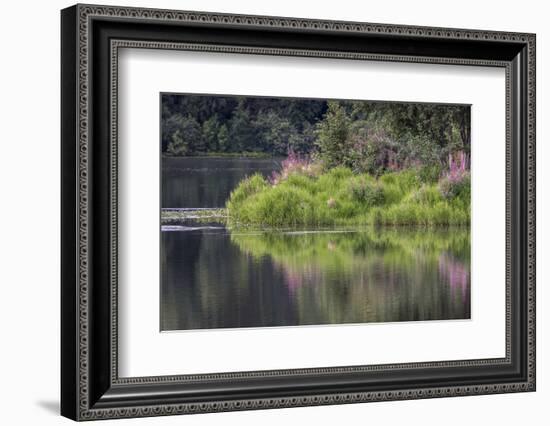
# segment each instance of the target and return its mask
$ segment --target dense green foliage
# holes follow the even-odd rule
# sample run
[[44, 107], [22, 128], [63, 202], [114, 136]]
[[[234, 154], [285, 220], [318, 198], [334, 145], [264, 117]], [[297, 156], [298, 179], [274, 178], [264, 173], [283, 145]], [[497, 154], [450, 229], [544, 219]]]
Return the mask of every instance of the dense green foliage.
[[291, 152], [321, 159], [326, 167], [345, 166], [356, 172], [368, 172], [374, 175], [415, 166], [426, 166], [432, 168], [432, 174], [438, 175], [445, 166], [450, 153], [460, 151], [468, 155], [470, 150], [470, 110], [468, 106], [356, 101], [332, 101], [309, 99], [267, 98], [230, 96], [162, 95], [162, 149], [165, 154], [177, 156], [202, 155], [214, 152], [223, 153], [253, 152], [274, 155], [286, 155]]
[[[307, 153], [314, 147], [315, 123], [321, 120], [326, 110], [326, 102], [319, 100], [276, 98], [262, 98], [230, 96], [172, 95], [162, 95], [162, 151], [170, 155], [200, 155], [212, 151], [224, 153], [261, 152], [273, 155], [286, 155], [289, 149], [296, 152]], [[197, 127], [201, 133], [197, 139]], [[193, 126], [188, 125], [189, 121], [194, 122]]]
[[445, 196], [438, 182], [428, 177], [422, 178], [423, 174], [414, 169], [396, 172], [389, 172], [377, 178], [366, 173], [354, 174], [350, 168], [336, 167], [316, 176], [298, 172], [294, 172], [272, 185], [258, 173], [246, 179], [232, 192], [227, 204], [229, 223], [234, 226], [281, 227], [348, 225], [422, 225], [429, 226], [468, 225], [470, 218], [470, 197], [469, 182], [455, 184], [452, 196]]
[[450, 106], [418, 104], [381, 103], [329, 101], [323, 119], [317, 124], [316, 155], [328, 168], [341, 165], [351, 168], [354, 172], [368, 172], [374, 175], [379, 175], [388, 171], [402, 170], [412, 167], [421, 167], [424, 173], [429, 173], [433, 176], [438, 176], [447, 165], [449, 155], [458, 152], [469, 155], [470, 149], [469, 108], [461, 106]]

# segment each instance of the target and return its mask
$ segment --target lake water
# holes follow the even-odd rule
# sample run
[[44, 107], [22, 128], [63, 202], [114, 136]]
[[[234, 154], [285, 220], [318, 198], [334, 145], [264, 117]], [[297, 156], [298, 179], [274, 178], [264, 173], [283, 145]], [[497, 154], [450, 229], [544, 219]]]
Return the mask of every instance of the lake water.
[[[161, 330], [171, 330], [380, 322], [458, 319], [470, 319], [470, 229], [380, 228], [320, 229], [232, 232], [215, 223], [202, 224], [190, 222], [163, 228], [161, 235]], [[162, 208], [222, 208], [231, 191], [243, 177], [257, 172], [267, 175], [279, 168], [280, 161], [268, 159], [199, 158], [163, 158]]]
[[270, 176], [273, 171], [280, 169], [281, 159], [224, 158], [192, 157], [175, 158], [165, 157], [162, 161], [162, 208], [209, 208], [223, 207], [230, 193], [243, 178], [257, 172], [262, 173], [265, 177]]

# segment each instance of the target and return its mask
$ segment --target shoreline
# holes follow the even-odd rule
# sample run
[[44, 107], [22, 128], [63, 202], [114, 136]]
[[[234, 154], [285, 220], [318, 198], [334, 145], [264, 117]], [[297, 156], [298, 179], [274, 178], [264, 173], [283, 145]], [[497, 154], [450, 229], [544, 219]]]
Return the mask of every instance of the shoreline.
[[229, 220], [228, 208], [214, 208], [203, 207], [199, 208], [161, 208], [161, 226], [164, 226], [189, 224], [202, 225], [214, 223], [224, 225], [227, 229], [234, 230], [245, 230], [266, 232], [307, 231], [328, 231], [353, 232], [359, 228], [370, 229], [435, 229], [439, 230], [452, 229], [469, 229], [471, 224], [390, 224], [368, 223], [360, 222], [356, 223], [311, 225], [291, 225], [276, 227], [266, 225], [264, 226], [253, 224], [240, 224]]
[[162, 152], [161, 155], [162, 158], [171, 159], [194, 158], [231, 158], [236, 159], [240, 158], [255, 159], [264, 159], [277, 158], [284, 159], [284, 156], [279, 156], [268, 153], [258, 152], [249, 152], [231, 153], [217, 152], [203, 153], [199, 153], [195, 155], [173, 155]]

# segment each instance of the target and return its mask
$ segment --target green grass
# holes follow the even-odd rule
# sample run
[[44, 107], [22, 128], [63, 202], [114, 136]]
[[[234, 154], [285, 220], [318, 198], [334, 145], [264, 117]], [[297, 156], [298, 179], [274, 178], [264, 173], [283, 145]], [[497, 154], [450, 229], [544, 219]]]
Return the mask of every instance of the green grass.
[[367, 174], [354, 174], [349, 168], [337, 167], [315, 177], [298, 174], [293, 174], [276, 185], [272, 185], [259, 174], [254, 175], [242, 181], [232, 193], [226, 205], [229, 224], [233, 226], [279, 227], [351, 225], [415, 225], [434, 226], [469, 225], [470, 217], [470, 192], [469, 183], [451, 198], [443, 196], [436, 182], [423, 180], [415, 169], [384, 174], [377, 179]]

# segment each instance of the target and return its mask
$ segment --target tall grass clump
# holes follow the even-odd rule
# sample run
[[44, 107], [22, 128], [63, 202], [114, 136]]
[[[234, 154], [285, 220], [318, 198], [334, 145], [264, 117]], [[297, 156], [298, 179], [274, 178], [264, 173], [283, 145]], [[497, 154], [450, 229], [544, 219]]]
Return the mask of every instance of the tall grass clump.
[[437, 182], [432, 176], [428, 179], [422, 177], [416, 168], [385, 173], [378, 177], [365, 173], [355, 174], [350, 168], [339, 166], [320, 172], [318, 166], [308, 160], [295, 157], [284, 165], [282, 170], [267, 180], [258, 174], [246, 179], [232, 192], [227, 204], [229, 224], [233, 226], [280, 227], [348, 225], [374, 225], [403, 226], [410, 225], [433, 226], [468, 225], [470, 218], [469, 172], [454, 164]]
[[269, 186], [267, 182], [264, 178], [260, 173], [255, 173], [255, 174], [242, 180], [236, 188], [231, 192], [229, 202], [236, 206], [240, 204], [247, 199], [252, 196], [268, 188]]

